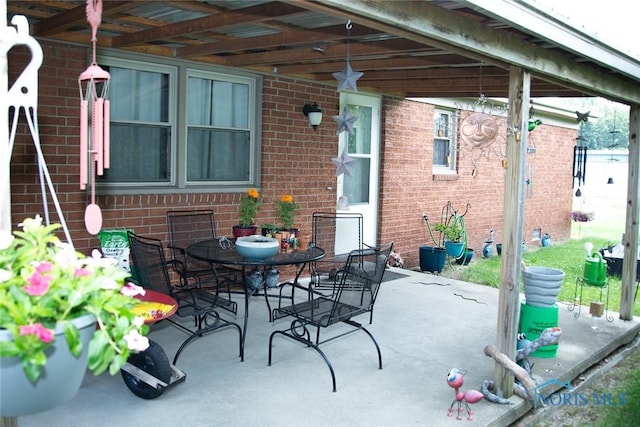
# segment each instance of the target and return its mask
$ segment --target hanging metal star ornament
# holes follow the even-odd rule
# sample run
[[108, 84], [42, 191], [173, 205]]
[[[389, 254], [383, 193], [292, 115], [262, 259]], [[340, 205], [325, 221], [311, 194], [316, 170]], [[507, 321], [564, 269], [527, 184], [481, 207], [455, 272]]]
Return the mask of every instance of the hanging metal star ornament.
[[338, 83], [337, 92], [340, 92], [345, 89], [350, 89], [357, 93], [357, 86], [356, 81], [363, 76], [364, 72], [358, 72], [353, 70], [350, 64], [350, 30], [352, 27], [351, 21], [349, 20], [346, 25], [347, 33], [347, 54], [346, 63], [344, 69], [340, 72], [332, 73], [333, 77], [337, 79]]
[[341, 114], [333, 117], [334, 121], [336, 122], [337, 128], [336, 134], [340, 134], [342, 132], [346, 131], [350, 134], [353, 134], [354, 130], [354, 124], [359, 118], [349, 112], [348, 107], [347, 109], [346, 105]]
[[343, 70], [344, 71], [334, 73], [331, 75], [338, 80], [338, 85], [337, 92], [340, 92], [345, 89], [350, 89], [357, 92], [357, 86], [356, 81], [365, 73], [359, 72], [353, 70], [348, 60]]
[[350, 157], [346, 148], [342, 152], [340, 156], [331, 159], [336, 166], [336, 171], [335, 175], [338, 176], [344, 173], [349, 176], [352, 176], [351, 172], [353, 166], [352, 164], [356, 162], [356, 159]]

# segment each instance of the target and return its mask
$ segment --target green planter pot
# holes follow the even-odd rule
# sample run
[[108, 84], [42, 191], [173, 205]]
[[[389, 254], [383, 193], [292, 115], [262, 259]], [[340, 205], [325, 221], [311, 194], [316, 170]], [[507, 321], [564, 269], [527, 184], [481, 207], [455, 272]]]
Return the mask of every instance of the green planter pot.
[[473, 249], [467, 249], [464, 251], [464, 255], [463, 255], [456, 259], [456, 264], [461, 265], [468, 265], [473, 257], [474, 251]]
[[446, 254], [451, 257], [455, 258], [459, 258], [463, 254], [464, 246], [465, 246], [463, 242], [455, 242], [447, 241], [446, 240], [445, 245]]
[[420, 270], [422, 271], [426, 271], [434, 273], [440, 273], [443, 269], [445, 264], [446, 258], [446, 254], [445, 249], [428, 246], [422, 246], [419, 248]]
[[[47, 411], [72, 399], [77, 393], [83, 380], [87, 368], [88, 346], [95, 331], [96, 318], [92, 315], [85, 315], [71, 321], [78, 327], [83, 348], [79, 358], [74, 357], [69, 350], [63, 332], [63, 325], [58, 325], [55, 330], [55, 343], [46, 351], [47, 362], [39, 379], [34, 384], [26, 377], [19, 358], [15, 357], [0, 358], [0, 416], [5, 417], [15, 417]], [[14, 338], [7, 330], [0, 330], [0, 341], [9, 341]]]

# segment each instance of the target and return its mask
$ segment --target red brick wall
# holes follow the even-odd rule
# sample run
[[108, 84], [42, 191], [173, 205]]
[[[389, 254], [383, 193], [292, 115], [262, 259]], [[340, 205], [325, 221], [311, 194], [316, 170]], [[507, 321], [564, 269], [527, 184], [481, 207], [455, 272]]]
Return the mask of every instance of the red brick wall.
[[[434, 245], [422, 216], [423, 212], [427, 214], [431, 224], [439, 222], [444, 208], [449, 201], [460, 215], [470, 203], [470, 208], [464, 218], [468, 236], [468, 247], [475, 249], [475, 256], [481, 256], [482, 249], [491, 229], [495, 229], [494, 242], [500, 242], [502, 229], [504, 186], [504, 170], [500, 158], [493, 154], [478, 160], [477, 175], [473, 177], [469, 148], [459, 148], [457, 176], [452, 180], [440, 180], [432, 174], [434, 105], [400, 99], [385, 98], [383, 105], [383, 133], [381, 211], [380, 219], [381, 241], [394, 240], [396, 251], [402, 255], [406, 266], [419, 265], [418, 248], [423, 245], [430, 246]], [[525, 220], [523, 237], [528, 247], [539, 246], [540, 241], [531, 241], [533, 228], [541, 228], [543, 233], [549, 233], [555, 241], [567, 240], [570, 234], [571, 188], [572, 151], [576, 134], [575, 130], [543, 124], [530, 133], [529, 145], [536, 147], [536, 153], [527, 155], [527, 164], [532, 165], [534, 171], [529, 190], [532, 197], [525, 197]]]
[[[496, 241], [500, 240], [503, 194], [503, 171], [500, 161], [494, 158], [480, 160], [478, 177], [471, 177], [471, 166], [462, 151], [459, 161], [459, 175], [456, 181], [436, 181], [432, 175], [433, 106], [395, 98], [383, 98], [382, 154], [379, 241], [393, 240], [407, 267], [418, 265], [418, 246], [431, 244], [422, 217], [423, 211], [436, 221], [448, 200], [461, 211], [468, 202], [472, 205], [466, 217], [470, 246], [480, 253], [489, 229], [496, 228]], [[338, 114], [339, 95], [333, 86], [266, 75], [263, 92], [262, 178], [263, 203], [256, 222], [276, 222], [273, 202], [284, 193], [291, 193], [301, 208], [296, 217], [296, 226], [309, 230], [312, 212], [335, 210], [335, 168], [330, 159], [337, 155], [337, 137], [332, 117]], [[41, 143], [52, 179], [76, 248], [84, 252], [99, 245], [97, 237], [89, 235], [84, 228], [84, 209], [88, 202], [86, 194], [78, 185], [79, 140], [78, 136], [79, 96], [77, 77], [87, 66], [86, 48], [42, 41], [44, 61], [39, 74], [39, 119]], [[576, 131], [543, 125], [533, 132], [537, 153], [531, 156], [535, 169], [532, 198], [526, 198], [525, 238], [534, 227], [540, 227], [557, 241], [569, 238], [571, 199], [571, 155]], [[168, 209], [213, 208], [216, 216], [219, 233], [228, 235], [237, 220], [237, 206], [242, 193], [171, 194], [98, 196], [96, 201], [103, 210], [103, 228], [130, 228], [141, 234], [166, 239], [165, 213]], [[11, 163], [12, 218], [16, 224], [26, 217], [43, 212], [35, 150], [22, 116]], [[302, 105], [317, 102], [324, 113], [323, 124], [314, 132], [302, 112]], [[10, 85], [28, 59], [28, 52], [15, 47], [9, 54]], [[49, 197], [49, 209], [53, 222], [59, 220]]]

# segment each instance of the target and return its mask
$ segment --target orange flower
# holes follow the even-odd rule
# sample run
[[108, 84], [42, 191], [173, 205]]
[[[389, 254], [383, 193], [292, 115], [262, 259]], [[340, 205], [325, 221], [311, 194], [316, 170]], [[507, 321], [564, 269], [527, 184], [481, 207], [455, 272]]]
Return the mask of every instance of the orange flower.
[[259, 192], [254, 188], [249, 188], [247, 192], [247, 196], [254, 199], [258, 199], [259, 197]]
[[293, 202], [293, 198], [291, 195], [287, 194], [282, 196], [281, 195], [280, 201], [284, 203], [289, 203]]

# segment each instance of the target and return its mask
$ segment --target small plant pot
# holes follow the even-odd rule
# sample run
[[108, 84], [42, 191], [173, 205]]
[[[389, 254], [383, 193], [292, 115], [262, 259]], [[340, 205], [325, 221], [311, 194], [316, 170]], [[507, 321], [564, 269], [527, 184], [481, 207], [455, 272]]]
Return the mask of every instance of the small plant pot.
[[464, 243], [462, 242], [455, 242], [447, 241], [446, 240], [445, 245], [446, 254], [449, 256], [456, 258], [456, 259], [462, 256], [464, 249]]
[[473, 257], [474, 251], [473, 249], [466, 249], [465, 253], [460, 257], [456, 259], [456, 264], [461, 265], [468, 265]]

